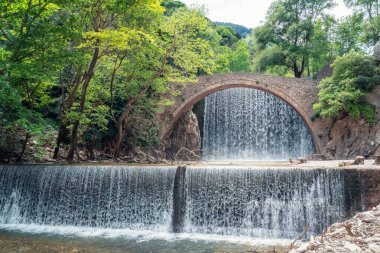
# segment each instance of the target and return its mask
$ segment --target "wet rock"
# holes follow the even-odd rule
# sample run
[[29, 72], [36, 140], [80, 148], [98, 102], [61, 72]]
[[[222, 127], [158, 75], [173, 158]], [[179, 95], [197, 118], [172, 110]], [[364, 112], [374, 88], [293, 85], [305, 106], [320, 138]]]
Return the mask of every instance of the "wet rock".
[[314, 154], [310, 156], [307, 158], [307, 159], [311, 161], [326, 161], [327, 159], [327, 157], [325, 155], [321, 154]]
[[360, 165], [364, 164], [365, 158], [366, 157], [360, 156], [356, 156], [355, 160], [354, 161], [351, 165]]
[[338, 167], [344, 167], [350, 165], [350, 163], [348, 162], [339, 162]]
[[307, 159], [302, 157], [299, 158], [294, 160], [293, 159], [289, 159], [289, 161], [290, 163], [295, 165], [307, 163]]

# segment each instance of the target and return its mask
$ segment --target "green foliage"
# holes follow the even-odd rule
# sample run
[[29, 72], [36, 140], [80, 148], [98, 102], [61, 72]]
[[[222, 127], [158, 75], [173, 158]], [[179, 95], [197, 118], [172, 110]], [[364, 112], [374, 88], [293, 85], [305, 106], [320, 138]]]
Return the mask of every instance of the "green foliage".
[[173, 0], [165, 0], [160, 4], [166, 9], [165, 11], [165, 15], [170, 16], [178, 10], [178, 9], [185, 8], [186, 6], [185, 4], [179, 1]]
[[219, 73], [227, 73], [231, 71], [231, 64], [232, 54], [232, 50], [230, 47], [226, 46], [223, 46], [219, 47], [217, 52], [215, 61], [216, 65], [216, 72]]
[[364, 43], [370, 46], [374, 46], [376, 42], [380, 39], [380, 14], [379, 16], [380, 10], [380, 2], [377, 0], [344, 0], [345, 4], [353, 9], [356, 13], [364, 15], [364, 21], [362, 27], [364, 33], [363, 39]]
[[230, 69], [234, 72], [246, 72], [250, 71], [251, 67], [250, 55], [249, 48], [247, 44], [244, 40], [241, 40], [236, 43], [235, 48], [232, 53], [231, 65]]
[[220, 45], [222, 46], [226, 46], [231, 47], [241, 39], [241, 36], [237, 33], [231, 28], [226, 26], [218, 26], [217, 28], [217, 32], [221, 37]]
[[286, 57], [283, 51], [279, 46], [275, 45], [272, 46], [264, 49], [257, 53], [254, 59], [254, 69], [259, 72], [264, 72], [271, 68], [272, 67], [282, 66], [283, 62], [284, 62]]
[[360, 109], [361, 115], [366, 121], [367, 122], [374, 126], [375, 125], [377, 124], [376, 114], [376, 110], [374, 106], [366, 104], [363, 105], [362, 104]]
[[[319, 41], [322, 36], [323, 26], [326, 19], [325, 11], [333, 6], [333, 0], [307, 0], [303, 1], [297, 0], [281, 0], [273, 3], [268, 12], [266, 22], [261, 26], [255, 29], [253, 34], [257, 52], [259, 54], [263, 53], [262, 51], [275, 47], [276, 54], [280, 56], [277, 60], [269, 50], [263, 54], [270, 55], [271, 60], [267, 61], [262, 58], [256, 63], [256, 69], [266, 69], [270, 66], [285, 66], [294, 73], [294, 77], [301, 77], [308, 66], [313, 64], [310, 62], [311, 54], [317, 51], [322, 55], [320, 51], [327, 51], [327, 49], [323, 48], [324, 44]], [[312, 58], [319, 60], [317, 54]], [[260, 63], [265, 65], [259, 66]]]
[[353, 118], [357, 119], [361, 116], [365, 118], [370, 123], [374, 124], [376, 118], [373, 109], [367, 105], [363, 105], [359, 102], [361, 98], [376, 85], [380, 83], [379, 74], [380, 74], [379, 69], [376, 65], [373, 58], [356, 52], [351, 52], [341, 57], [338, 57], [332, 65], [334, 69], [333, 76], [322, 80], [319, 85], [320, 91], [318, 95], [318, 100], [313, 107], [315, 111], [324, 117], [332, 116], [334, 117], [343, 112], [350, 114]]
[[351, 51], [361, 51], [363, 38], [363, 29], [365, 25], [364, 22], [364, 16], [360, 13], [354, 13], [353, 15], [343, 18], [339, 21], [335, 28], [335, 38], [332, 44], [332, 49], [336, 55], [342, 55], [347, 53]]

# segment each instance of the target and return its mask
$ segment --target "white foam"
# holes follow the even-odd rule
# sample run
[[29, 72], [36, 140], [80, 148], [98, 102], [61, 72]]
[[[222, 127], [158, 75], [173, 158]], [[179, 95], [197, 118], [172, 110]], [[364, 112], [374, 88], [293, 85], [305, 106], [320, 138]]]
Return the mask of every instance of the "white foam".
[[31, 224], [0, 224], [0, 229], [11, 231], [21, 232], [33, 234], [46, 234], [66, 236], [82, 237], [89, 238], [93, 237], [114, 238], [122, 238], [135, 240], [139, 242], [154, 240], [164, 240], [168, 241], [183, 240], [197, 241], [226, 242], [236, 244], [263, 246], [285, 246], [290, 244], [291, 240], [281, 239], [269, 239], [255, 238], [240, 236], [229, 236], [210, 234], [182, 233], [177, 234], [166, 232], [162, 232], [143, 230], [117, 229], [67, 226], [55, 226]]

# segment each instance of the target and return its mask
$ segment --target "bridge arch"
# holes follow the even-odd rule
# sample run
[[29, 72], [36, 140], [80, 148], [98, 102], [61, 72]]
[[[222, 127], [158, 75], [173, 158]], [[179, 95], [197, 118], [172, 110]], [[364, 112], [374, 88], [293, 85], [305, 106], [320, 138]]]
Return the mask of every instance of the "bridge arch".
[[164, 140], [168, 139], [175, 123], [179, 120], [184, 113], [188, 111], [197, 103], [209, 95], [215, 92], [231, 88], [250, 88], [265, 91], [277, 97], [285, 102], [289, 105], [301, 116], [308, 127], [312, 136], [316, 151], [319, 153], [321, 150], [321, 143], [318, 137], [318, 126], [310, 119], [314, 114], [312, 106], [316, 99], [318, 90], [317, 90], [315, 81], [292, 78], [285, 78], [266, 75], [247, 73], [233, 73], [228, 74], [200, 77], [195, 83], [177, 84], [182, 91], [181, 95], [175, 98], [175, 104], [169, 108], [168, 114], [171, 115], [163, 121], [165, 122], [161, 127], [160, 134], [160, 138]]

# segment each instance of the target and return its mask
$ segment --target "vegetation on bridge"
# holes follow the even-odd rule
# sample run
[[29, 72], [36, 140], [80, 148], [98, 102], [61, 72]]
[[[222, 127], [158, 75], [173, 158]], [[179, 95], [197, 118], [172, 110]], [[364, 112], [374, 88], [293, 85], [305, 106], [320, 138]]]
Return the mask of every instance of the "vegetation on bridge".
[[[136, 147], [155, 147], [159, 144], [158, 133], [157, 113], [172, 102], [167, 99], [167, 94], [179, 93], [170, 86], [170, 81], [188, 81], [199, 75], [227, 72], [260, 71], [284, 76], [313, 77], [325, 63], [353, 50], [358, 56], [370, 61], [365, 52], [378, 40], [379, 28], [379, 1], [346, 0], [347, 4], [357, 12], [351, 16], [337, 21], [325, 12], [335, 3], [331, 0], [277, 0], [270, 9], [265, 23], [248, 34], [241, 27], [228, 24], [214, 24], [206, 18], [203, 8], [188, 8], [180, 2], [172, 0], [80, 0], [76, 1], [58, 0], [20, 0], [0, 2], [0, 160], [22, 160], [28, 146], [33, 145], [35, 159], [43, 158], [46, 146], [55, 148], [54, 157], [64, 154], [68, 160], [73, 160], [79, 149], [86, 151], [87, 158], [94, 159], [100, 150], [116, 158], [125, 150], [132, 150]], [[348, 110], [340, 107], [331, 108], [322, 96], [317, 108], [323, 115]], [[321, 84], [322, 89], [336, 85], [340, 87], [342, 80], [334, 78]], [[355, 87], [362, 92], [368, 91], [362, 87], [362, 79], [358, 78]], [[345, 58], [338, 58], [335, 66], [339, 65]], [[353, 109], [358, 100], [351, 100]], [[68, 152], [59, 152], [62, 147]]]

